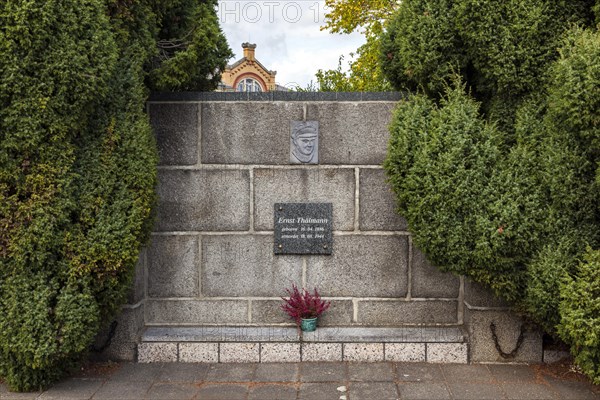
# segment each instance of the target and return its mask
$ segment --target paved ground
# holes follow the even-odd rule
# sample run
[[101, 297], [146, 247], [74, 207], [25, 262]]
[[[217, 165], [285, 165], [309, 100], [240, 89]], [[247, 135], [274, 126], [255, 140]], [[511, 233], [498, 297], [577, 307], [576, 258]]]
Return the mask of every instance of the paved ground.
[[358, 363], [337, 362], [333, 363], [241, 364], [115, 364], [90, 364], [78, 375], [57, 384], [44, 392], [32, 393], [11, 393], [0, 383], [0, 399], [111, 399], [158, 399], [162, 400], [191, 399], [205, 400], [214, 399], [281, 400], [294, 399], [327, 400], [448, 399], [600, 399], [600, 388], [591, 385], [580, 376], [564, 366], [520, 365], [482, 365], [391, 363]]

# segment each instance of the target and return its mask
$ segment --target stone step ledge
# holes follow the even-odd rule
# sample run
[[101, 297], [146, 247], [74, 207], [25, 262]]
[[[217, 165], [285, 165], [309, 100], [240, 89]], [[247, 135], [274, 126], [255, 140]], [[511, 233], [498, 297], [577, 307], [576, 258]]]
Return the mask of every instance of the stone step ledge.
[[467, 336], [460, 327], [437, 327], [433, 326], [411, 327], [320, 327], [314, 332], [303, 333], [302, 338], [297, 328], [293, 327], [269, 326], [211, 326], [177, 327], [147, 327], [142, 336], [142, 342], [264, 342], [284, 342], [337, 343], [465, 343]]
[[444, 343], [379, 343], [375, 342], [363, 343], [340, 343], [298, 342], [293, 343], [271, 342], [143, 342], [138, 345], [138, 362], [143, 363], [165, 362], [224, 363], [267, 362], [317, 362], [330, 361], [375, 362], [391, 361], [396, 362], [468, 363], [468, 344], [463, 342], [457, 343], [448, 342]]

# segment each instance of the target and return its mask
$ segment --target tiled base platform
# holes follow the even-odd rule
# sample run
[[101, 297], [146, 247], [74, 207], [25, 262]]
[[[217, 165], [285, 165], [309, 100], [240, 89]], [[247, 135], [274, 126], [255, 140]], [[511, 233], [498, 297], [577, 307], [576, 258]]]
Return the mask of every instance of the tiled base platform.
[[411, 327], [389, 328], [323, 327], [314, 332], [301, 334], [295, 327], [251, 327], [203, 326], [201, 327], [147, 327], [143, 335], [141, 342], [138, 346], [138, 363], [163, 362], [289, 362], [312, 361], [352, 361], [373, 362], [384, 361], [407, 362], [468, 363], [468, 346], [464, 332], [459, 327]]

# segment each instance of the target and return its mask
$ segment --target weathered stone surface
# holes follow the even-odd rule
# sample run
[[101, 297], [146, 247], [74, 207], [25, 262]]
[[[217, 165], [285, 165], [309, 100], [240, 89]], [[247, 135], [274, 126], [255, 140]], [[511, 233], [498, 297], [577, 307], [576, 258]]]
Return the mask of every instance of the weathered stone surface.
[[394, 368], [392, 363], [383, 362], [379, 363], [371, 363], [367, 364], [363, 363], [349, 363], [348, 368], [349, 380], [352, 382], [391, 382], [395, 380]]
[[427, 324], [431, 325], [440, 324], [457, 324], [457, 312], [458, 302], [454, 301], [413, 301], [395, 300], [389, 301], [367, 300], [358, 302], [358, 322], [373, 326], [411, 324]]
[[357, 164], [380, 165], [385, 158], [389, 135], [388, 126], [396, 103], [379, 102], [375, 103], [308, 103], [307, 108], [307, 119], [319, 121], [320, 139], [320, 150], [319, 159], [321, 164]]
[[427, 343], [427, 361], [434, 363], [455, 363], [466, 364], [468, 361], [468, 345], [465, 343]]
[[400, 300], [396, 301], [385, 301], [370, 300], [366, 301], [359, 301], [358, 310], [358, 322], [372, 326], [383, 325], [412, 324], [453, 324], [457, 323], [457, 301], [404, 301]]
[[254, 186], [255, 202], [254, 206], [255, 220], [255, 230], [274, 230], [273, 208], [275, 203], [292, 202], [317, 202], [333, 203], [333, 230], [352, 230], [354, 226], [355, 192], [355, 186], [354, 169], [337, 168], [325, 169], [284, 169], [266, 168], [254, 170]]
[[163, 342], [167, 341], [172, 342], [295, 342], [299, 340], [298, 331], [296, 327], [278, 326], [190, 326], [186, 327], [178, 326], [160, 327], [150, 326], [145, 329], [142, 337], [142, 341], [147, 342]]
[[359, 215], [359, 226], [361, 230], [380, 230], [403, 231], [407, 231], [407, 223], [405, 219], [396, 212], [396, 201], [394, 195], [386, 181], [385, 172], [381, 169], [366, 169], [364, 168], [360, 170], [359, 184], [360, 188]]
[[290, 383], [297, 382], [299, 378], [298, 376], [299, 370], [299, 363], [290, 364], [288, 363], [273, 363], [265, 362], [261, 357], [261, 363], [256, 365], [256, 369], [253, 382], [260, 383], [270, 383], [275, 382], [284, 383]]
[[490, 325], [494, 323], [500, 347], [504, 353], [511, 353], [516, 345], [524, 322], [516, 315], [507, 311], [485, 311], [467, 310], [465, 322], [469, 329], [471, 348], [471, 361], [476, 362], [522, 362], [537, 363], [542, 362], [543, 349], [542, 344], [542, 335], [540, 331], [530, 329], [530, 327], [525, 326], [524, 339], [514, 358], [502, 358], [496, 348]]
[[234, 103], [202, 103], [202, 163], [232, 164], [288, 164], [290, 151], [290, 120], [303, 120], [303, 105], [296, 103], [247, 103], [238, 102]]
[[141, 363], [168, 362], [177, 362], [178, 355], [176, 343], [140, 343], [138, 346], [138, 362]]
[[342, 361], [342, 343], [302, 343], [302, 361], [315, 362], [319, 362]]
[[569, 359], [571, 356], [570, 352], [563, 350], [544, 350], [543, 353], [543, 362], [549, 364], [558, 362], [567, 359]]
[[385, 343], [385, 361], [404, 362], [426, 362], [426, 347], [425, 343]]
[[149, 105], [150, 117], [150, 121], [156, 137], [160, 163], [162, 165], [193, 165], [197, 163], [198, 157], [198, 138], [199, 134], [198, 117], [198, 104], [190, 103], [152, 103]]
[[408, 249], [407, 238], [403, 236], [334, 236], [334, 252], [332, 257], [309, 257], [307, 272], [307, 288], [317, 287], [322, 296], [342, 297], [346, 296], [359, 297], [402, 297], [406, 295], [407, 287], [407, 271]]
[[459, 293], [460, 283], [460, 278], [449, 273], [442, 272], [428, 261], [423, 253], [413, 246], [412, 267], [412, 297], [421, 298], [457, 298]]
[[337, 326], [350, 325], [353, 321], [354, 308], [352, 300], [331, 300], [330, 306], [328, 310], [318, 318], [318, 326]]
[[260, 353], [260, 362], [301, 362], [300, 343], [262, 343]]
[[273, 238], [269, 235], [220, 235], [218, 236], [205, 236], [202, 240], [202, 294], [206, 296], [268, 296], [277, 297], [284, 294], [284, 288], [301, 282], [302, 260], [296, 256], [273, 256]]
[[179, 362], [200, 363], [216, 363], [219, 359], [219, 343], [179, 343]]
[[158, 231], [221, 231], [244, 230], [249, 229], [249, 223], [250, 187], [248, 170], [161, 170], [158, 175], [159, 181], [157, 190], [159, 199], [157, 221], [155, 228]]
[[[265, 324], [277, 324], [284, 323], [295, 324], [281, 309], [282, 300], [252, 300], [251, 305], [251, 319], [252, 323]], [[281, 295], [285, 294], [283, 291]]]
[[198, 256], [199, 248], [197, 236], [181, 235], [171, 236], [153, 236], [151, 245], [148, 252], [148, 294], [150, 298], [173, 297], [196, 297], [199, 293], [199, 267]]
[[[252, 300], [252, 323], [266, 324], [281, 323], [286, 323], [295, 324], [281, 309], [282, 300]], [[325, 326], [348, 325], [352, 323], [353, 311], [353, 304], [351, 300], [332, 300], [330, 307], [323, 315], [319, 317], [318, 326]]]
[[154, 324], [159, 323], [189, 324], [218, 323], [248, 323], [248, 302], [241, 300], [239, 301], [233, 300], [150, 300], [146, 304], [146, 323]]
[[474, 282], [469, 279], [465, 279], [464, 290], [465, 305], [472, 307], [506, 308], [511, 307], [506, 301], [495, 296], [491, 290], [478, 283]]
[[383, 343], [343, 343], [343, 360], [346, 361], [375, 362], [384, 360]]
[[135, 269], [135, 273], [133, 283], [128, 298], [128, 304], [134, 305], [138, 303], [143, 300], [146, 296], [145, 288], [146, 286], [146, 272], [147, 250], [145, 247], [141, 252], [137, 263]]
[[[134, 361], [136, 356], [136, 351], [139, 334], [144, 326], [144, 305], [142, 303], [133, 307], [127, 306], [123, 308], [121, 313], [116, 320], [117, 324], [116, 329], [109, 346], [100, 353], [95, 353], [94, 358], [100, 360], [130, 361]], [[110, 334], [110, 329], [107, 325], [96, 337], [94, 346], [99, 349], [105, 345]]]
[[260, 343], [220, 343], [220, 362], [225, 363], [242, 363], [251, 362], [255, 363], [260, 361]]
[[341, 327], [327, 327], [319, 328], [314, 332], [305, 332], [303, 338], [304, 342], [365, 342], [378, 343], [376, 342], [391, 343], [442, 342], [462, 342], [465, 340], [463, 332], [458, 328], [453, 326], [449, 327], [435, 326], [437, 327], [425, 326], [401, 327], [368, 327], [364, 326], [348, 327]]

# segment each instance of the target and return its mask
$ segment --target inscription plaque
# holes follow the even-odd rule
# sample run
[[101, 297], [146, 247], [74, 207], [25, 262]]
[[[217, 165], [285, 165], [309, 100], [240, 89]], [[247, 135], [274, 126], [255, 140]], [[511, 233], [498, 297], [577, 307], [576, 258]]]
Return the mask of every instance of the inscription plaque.
[[333, 208], [332, 203], [275, 203], [274, 210], [274, 254], [300, 254], [331, 255], [333, 242], [332, 235], [332, 220]]

